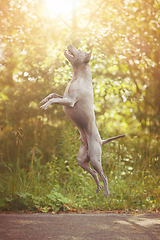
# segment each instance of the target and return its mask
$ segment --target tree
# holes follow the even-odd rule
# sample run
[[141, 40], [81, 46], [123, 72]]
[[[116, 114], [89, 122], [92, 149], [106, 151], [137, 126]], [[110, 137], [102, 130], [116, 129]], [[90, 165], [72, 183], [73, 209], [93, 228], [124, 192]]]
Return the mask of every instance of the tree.
[[[25, 158], [27, 154], [37, 143], [44, 153], [44, 161], [49, 158], [58, 151], [57, 134], [63, 126], [68, 123], [60, 107], [56, 105], [45, 113], [39, 110], [39, 103], [42, 98], [51, 92], [57, 92], [62, 95], [69, 78], [72, 76], [71, 68], [69, 64], [63, 56], [63, 51], [66, 45], [71, 41], [77, 47], [82, 47], [87, 51], [93, 50], [93, 55], [91, 64], [95, 94], [95, 101], [96, 113], [99, 126], [103, 129], [102, 134], [106, 138], [106, 134], [111, 135], [127, 132], [130, 136], [141, 135], [141, 127], [150, 133], [156, 134], [159, 130], [159, 79], [159, 20], [158, 16], [159, 10], [159, 6], [158, 1], [145, 1], [141, 0], [129, 1], [116, 1], [92, 0], [82, 1], [81, 5], [71, 17], [65, 19], [57, 16], [50, 18], [44, 6], [44, 1], [19, 1], [1, 1], [1, 64], [0, 69], [1, 107], [0, 111], [2, 135], [1, 140], [2, 152], [5, 158], [16, 158], [16, 151], [13, 131], [16, 132], [20, 128], [24, 129], [23, 145], [23, 157]], [[76, 18], [76, 24], [71, 22]], [[9, 151], [7, 146], [12, 145]], [[27, 141], [31, 138], [31, 142]]]

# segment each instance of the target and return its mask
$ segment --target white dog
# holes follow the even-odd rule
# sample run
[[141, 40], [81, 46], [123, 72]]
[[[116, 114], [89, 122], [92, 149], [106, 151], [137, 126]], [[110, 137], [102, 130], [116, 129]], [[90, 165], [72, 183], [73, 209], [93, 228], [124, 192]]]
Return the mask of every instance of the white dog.
[[[97, 185], [97, 193], [100, 191], [101, 187], [98, 177], [98, 173], [103, 181], [104, 187], [104, 194], [106, 198], [109, 194], [107, 178], [103, 172], [101, 161], [101, 152], [102, 154], [101, 146], [107, 142], [126, 136], [122, 135], [107, 139], [108, 140], [102, 140], [99, 133], [96, 123], [94, 109], [93, 105], [94, 99], [93, 93], [92, 78], [89, 62], [91, 57], [91, 52], [87, 53], [81, 50], [76, 49], [71, 43], [67, 46], [68, 50], [65, 50], [64, 54], [71, 64], [73, 68], [73, 77], [67, 86], [64, 93], [63, 97], [54, 93], [51, 94], [41, 101], [42, 104], [45, 104], [40, 107], [45, 110], [52, 104], [58, 104], [63, 105], [64, 112], [68, 117], [77, 127], [80, 133], [81, 144], [77, 158], [78, 164], [92, 175]], [[90, 161], [92, 165], [95, 170], [90, 169]]]

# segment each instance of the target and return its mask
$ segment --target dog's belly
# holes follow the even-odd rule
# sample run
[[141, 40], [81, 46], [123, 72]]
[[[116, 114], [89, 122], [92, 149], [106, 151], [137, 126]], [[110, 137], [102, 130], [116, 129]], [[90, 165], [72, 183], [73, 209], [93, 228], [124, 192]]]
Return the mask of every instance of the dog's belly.
[[69, 107], [63, 106], [63, 109], [65, 113], [72, 122], [76, 125], [79, 130], [81, 136], [80, 138], [87, 146], [89, 143], [89, 141], [91, 141], [94, 139], [97, 143], [101, 144], [101, 138], [96, 124], [95, 115], [92, 103], [91, 105], [89, 101], [86, 101], [89, 99], [84, 99], [79, 101], [73, 106], [75, 107]]
[[73, 106], [75, 107], [68, 107], [64, 106], [63, 109], [65, 113], [68, 117], [78, 128], [79, 129], [85, 129], [85, 131], [91, 131], [91, 130], [94, 126], [96, 124], [95, 121], [95, 116], [94, 109], [89, 106], [86, 105], [88, 104], [83, 105], [78, 102]]

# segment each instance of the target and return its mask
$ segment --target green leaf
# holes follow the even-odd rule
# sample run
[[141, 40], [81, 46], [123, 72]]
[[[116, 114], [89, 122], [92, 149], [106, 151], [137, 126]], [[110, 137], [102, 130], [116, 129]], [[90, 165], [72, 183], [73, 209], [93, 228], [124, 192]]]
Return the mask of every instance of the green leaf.
[[5, 200], [4, 199], [0, 199], [0, 208], [5, 206]]

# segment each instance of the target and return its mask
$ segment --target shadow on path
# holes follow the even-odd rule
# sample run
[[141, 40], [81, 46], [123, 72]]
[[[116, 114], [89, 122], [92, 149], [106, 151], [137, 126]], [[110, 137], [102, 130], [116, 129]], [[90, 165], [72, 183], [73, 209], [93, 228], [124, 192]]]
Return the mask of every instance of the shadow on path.
[[69, 240], [86, 240], [90, 239], [95, 240], [122, 240], [120, 239], [127, 240], [160, 240], [160, 214], [138, 214], [134, 215], [130, 214], [112, 214], [109, 213], [105, 214], [0, 214], [0, 240], [45, 240], [49, 239], [62, 240], [60, 239]]

